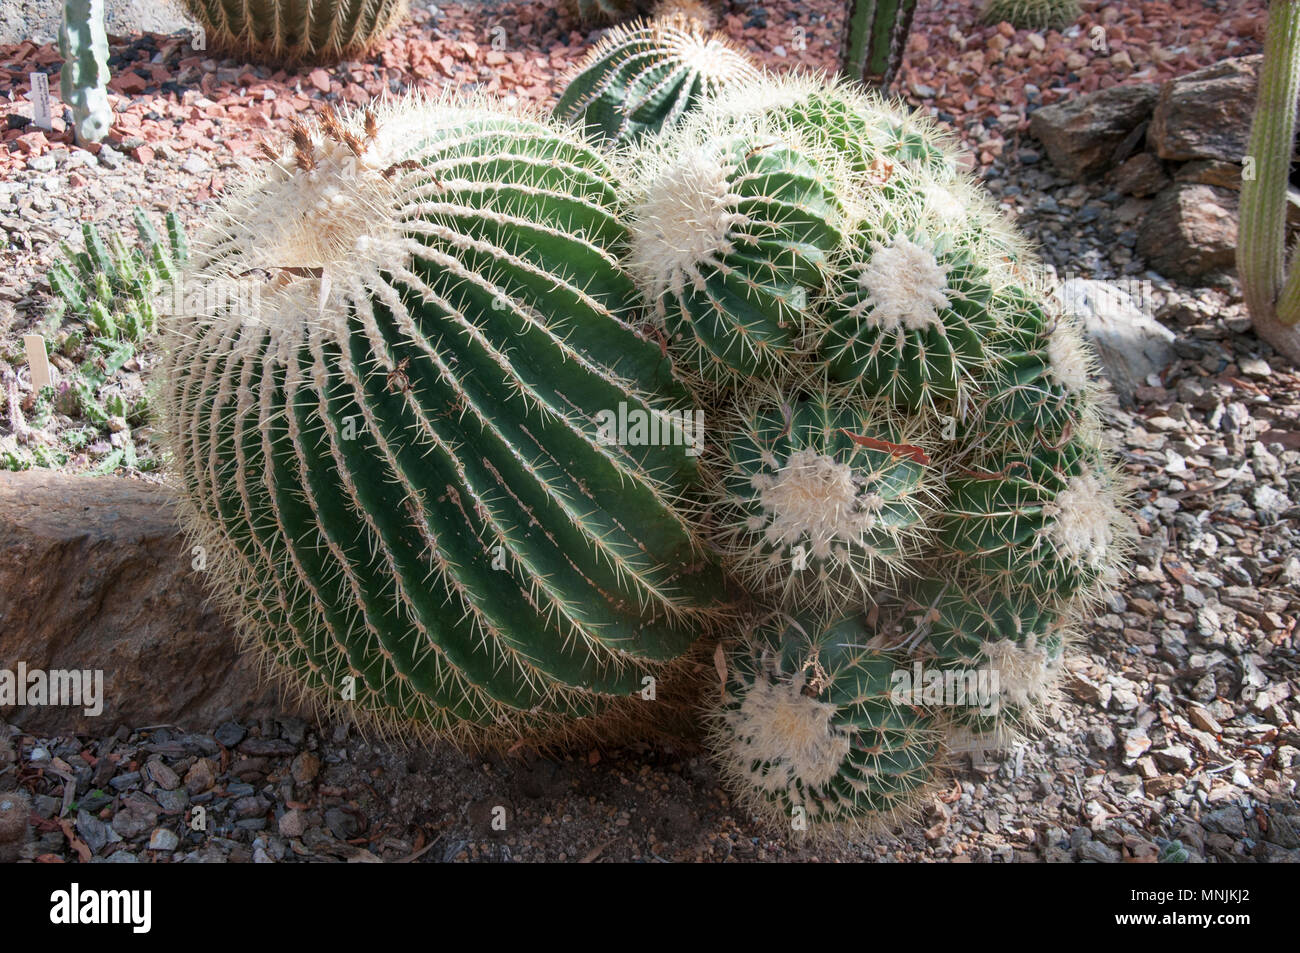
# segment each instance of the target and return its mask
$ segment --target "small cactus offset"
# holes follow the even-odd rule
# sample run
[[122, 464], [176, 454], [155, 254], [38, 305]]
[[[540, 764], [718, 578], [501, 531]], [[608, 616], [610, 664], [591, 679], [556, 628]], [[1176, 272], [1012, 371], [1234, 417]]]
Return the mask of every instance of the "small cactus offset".
[[[697, 483], [698, 420], [658, 347], [629, 326], [635, 288], [613, 252], [628, 236], [616, 213], [620, 184], [606, 159], [568, 131], [482, 102], [408, 99], [346, 117], [325, 111], [317, 128], [295, 127], [292, 150], [276, 152], [196, 242], [192, 280], [216, 282], [269, 274], [257, 315], [222, 308], [171, 327], [164, 405], [186, 524], [205, 551], [219, 592], [270, 666], [319, 701], [405, 729], [474, 745], [562, 739], [656, 708], [641, 694], [685, 655], [719, 611], [723, 583], [698, 542], [691, 506]], [[636, 416], [659, 437], [619, 439], [607, 429], [609, 415]]]
[[724, 390], [739, 381], [764, 378], [792, 365], [800, 347], [808, 301], [824, 281], [829, 256], [841, 240], [847, 212], [841, 202], [843, 174], [834, 155], [803, 144], [793, 130], [780, 130], [758, 116], [720, 122], [708, 111], [640, 148], [630, 157], [635, 183], [630, 214], [630, 266], [660, 322], [679, 371], [706, 388]]
[[1076, 20], [1083, 13], [1078, 0], [987, 0], [981, 17], [986, 24], [997, 24], [1005, 21], [1020, 29], [1038, 30], [1053, 29], [1062, 30]]
[[877, 588], [907, 574], [909, 561], [916, 556], [933, 488], [927, 485], [927, 467], [912, 454], [931, 440], [884, 400], [866, 400], [821, 384], [751, 396], [721, 438], [728, 458], [720, 464], [725, 481], [718, 517], [720, 543], [751, 591], [763, 593], [786, 609], [830, 608], [867, 600]]
[[722, 699], [709, 720], [710, 737], [727, 781], [748, 808], [774, 826], [802, 833], [873, 831], [911, 815], [941, 776], [943, 729], [921, 709], [897, 702], [895, 673], [907, 667], [907, 659], [871, 648], [872, 632], [859, 617], [852, 615], [820, 623], [816, 617], [778, 617], [762, 622], [748, 638], [725, 655]]
[[202, 29], [209, 47], [220, 52], [275, 64], [326, 64], [365, 55], [387, 36], [408, 11], [408, 0], [217, 0], [184, 0], [184, 8]]
[[700, 23], [678, 14], [611, 30], [584, 58], [567, 84], [555, 108], [555, 117], [580, 123], [592, 138], [617, 145], [633, 143], [642, 137], [674, 126], [686, 113], [726, 86], [757, 80], [759, 71], [721, 35], [705, 33]]
[[72, 109], [74, 134], [77, 143], [100, 142], [107, 135], [112, 123], [112, 113], [107, 96], [107, 84], [109, 77], [107, 36], [105, 26], [104, 0], [64, 0], [64, 15], [59, 37], [59, 48], [64, 61], [60, 81], [62, 100]]

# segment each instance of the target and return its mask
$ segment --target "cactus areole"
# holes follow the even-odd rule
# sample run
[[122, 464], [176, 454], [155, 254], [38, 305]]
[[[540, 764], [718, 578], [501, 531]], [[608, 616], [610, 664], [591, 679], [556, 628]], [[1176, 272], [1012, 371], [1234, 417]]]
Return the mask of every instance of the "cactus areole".
[[[321, 702], [467, 744], [558, 737], [646, 704], [646, 685], [689, 649], [717, 608], [722, 579], [698, 548], [690, 514], [698, 461], [672, 430], [693, 417], [659, 347], [631, 329], [634, 286], [611, 250], [627, 237], [614, 212], [619, 186], [604, 158], [581, 140], [533, 119], [474, 102], [410, 100], [346, 117], [324, 112], [318, 127], [295, 126], [291, 150], [269, 152], [259, 174], [230, 198], [204, 237], [187, 280], [204, 283], [261, 281], [256, 313], [224, 306], [172, 320], [164, 400], [183, 514], [221, 595], [269, 666]], [[662, 418], [659, 442], [609, 440], [601, 421], [630, 411]], [[212, 295], [214, 301], [247, 301], [252, 296]]]

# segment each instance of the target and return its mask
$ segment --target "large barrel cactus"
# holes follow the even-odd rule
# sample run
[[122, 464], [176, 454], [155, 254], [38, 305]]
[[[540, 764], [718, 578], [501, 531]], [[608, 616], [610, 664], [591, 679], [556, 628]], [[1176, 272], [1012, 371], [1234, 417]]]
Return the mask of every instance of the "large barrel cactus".
[[326, 111], [317, 128], [294, 127], [292, 148], [271, 154], [258, 175], [227, 201], [197, 246], [186, 296], [206, 301], [203, 311], [172, 320], [164, 401], [183, 515], [222, 597], [269, 665], [321, 703], [345, 703], [354, 713], [468, 743], [557, 738], [647, 708], [657, 678], [686, 653], [719, 609], [721, 578], [698, 547], [692, 517], [701, 422], [658, 347], [630, 326], [635, 288], [614, 252], [628, 237], [615, 211], [620, 187], [604, 157], [565, 131], [493, 106], [407, 100], [345, 118]]
[[557, 118], [579, 122], [591, 137], [613, 144], [626, 144], [671, 127], [706, 98], [730, 84], [741, 84], [758, 79], [758, 70], [720, 34], [706, 34], [700, 22], [679, 14], [610, 30], [587, 54], [566, 86], [554, 110]]
[[184, 0], [185, 9], [203, 30], [206, 42], [213, 49], [231, 55], [277, 64], [328, 63], [364, 55], [383, 39], [406, 14], [409, 0]]

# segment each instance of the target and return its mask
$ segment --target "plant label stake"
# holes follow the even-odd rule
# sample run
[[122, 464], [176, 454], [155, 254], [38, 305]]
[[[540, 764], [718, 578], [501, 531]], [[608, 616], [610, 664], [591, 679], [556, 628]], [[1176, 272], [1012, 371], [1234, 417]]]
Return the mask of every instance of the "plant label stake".
[[32, 389], [39, 391], [42, 387], [51, 386], [52, 382], [50, 367], [48, 360], [45, 339], [40, 335], [23, 335], [24, 343], [31, 376]]
[[33, 124], [45, 131], [52, 131], [52, 123], [48, 76], [43, 72], [38, 72], [29, 73], [31, 89], [28, 95], [33, 104]]

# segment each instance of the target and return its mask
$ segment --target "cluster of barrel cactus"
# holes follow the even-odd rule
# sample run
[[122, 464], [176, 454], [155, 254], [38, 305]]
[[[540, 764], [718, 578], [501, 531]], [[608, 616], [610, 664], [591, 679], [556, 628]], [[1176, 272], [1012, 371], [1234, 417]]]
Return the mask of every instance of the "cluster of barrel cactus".
[[218, 308], [173, 324], [163, 392], [183, 515], [223, 598], [269, 666], [317, 701], [469, 745], [547, 742], [651, 722], [715, 668], [723, 683], [709, 690], [708, 737], [729, 782], [754, 810], [793, 828], [832, 831], [904, 817], [940, 777], [950, 751], [1004, 743], [1049, 704], [1073, 623], [1118, 573], [1129, 537], [1120, 479], [1102, 440], [1091, 355], [1078, 330], [1055, 309], [1032, 258], [993, 205], [958, 170], [952, 147], [936, 129], [852, 85], [733, 69], [742, 82], [707, 83], [668, 31], [700, 32], [679, 22], [620, 32], [581, 67], [550, 120], [465, 97], [411, 98], [298, 127], [197, 240], [188, 281], [265, 281], [257, 314]]

